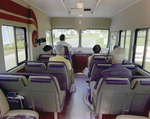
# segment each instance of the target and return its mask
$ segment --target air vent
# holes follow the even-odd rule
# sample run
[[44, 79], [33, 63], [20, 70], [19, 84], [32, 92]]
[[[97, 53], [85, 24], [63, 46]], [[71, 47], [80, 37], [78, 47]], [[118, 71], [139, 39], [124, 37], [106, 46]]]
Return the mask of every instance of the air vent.
[[84, 11], [91, 11], [91, 9], [84, 9]]

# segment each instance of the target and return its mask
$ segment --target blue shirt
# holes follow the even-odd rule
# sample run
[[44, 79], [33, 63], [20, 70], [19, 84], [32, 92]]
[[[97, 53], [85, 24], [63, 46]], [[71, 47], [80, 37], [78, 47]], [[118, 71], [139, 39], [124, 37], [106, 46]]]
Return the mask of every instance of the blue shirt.
[[112, 64], [109, 69], [102, 71], [98, 79], [97, 80], [97, 81], [94, 88], [96, 89], [99, 81], [102, 77], [107, 76], [119, 76], [117, 75], [121, 76], [125, 76], [128, 77], [132, 76], [132, 75], [131, 71], [124, 66], [121, 65], [123, 64]]

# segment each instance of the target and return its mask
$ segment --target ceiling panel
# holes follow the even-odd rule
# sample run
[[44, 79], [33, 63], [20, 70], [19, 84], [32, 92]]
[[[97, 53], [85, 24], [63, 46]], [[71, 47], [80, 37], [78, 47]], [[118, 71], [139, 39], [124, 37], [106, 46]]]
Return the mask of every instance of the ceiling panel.
[[73, 13], [74, 12], [70, 12], [70, 15], [67, 11], [68, 9], [69, 12], [71, 9], [72, 8], [77, 8], [76, 3], [79, 2], [83, 2], [84, 4], [84, 8], [90, 8], [92, 11], [96, 5], [98, 0], [63, 0], [65, 5], [67, 9], [67, 10], [66, 10], [61, 1], [62, 0], [23, 0], [25, 1], [32, 5], [36, 6], [36, 7], [52, 17], [78, 17], [78, 14], [82, 14], [82, 17], [104, 17], [109, 18], [120, 11], [121, 11], [130, 6], [140, 1], [141, 0], [100, 0], [99, 4], [98, 5], [94, 11], [93, 14], [88, 14], [91, 12], [77, 12], [77, 11]]

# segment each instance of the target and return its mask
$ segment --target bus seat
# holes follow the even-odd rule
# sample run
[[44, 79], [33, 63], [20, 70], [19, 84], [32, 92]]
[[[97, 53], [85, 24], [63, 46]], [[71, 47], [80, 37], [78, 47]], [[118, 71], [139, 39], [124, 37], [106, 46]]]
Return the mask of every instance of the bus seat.
[[65, 52], [65, 54], [63, 55], [70, 56], [70, 53], [67, 46], [64, 46]]
[[103, 64], [104, 63], [105, 64], [110, 63], [111, 65], [112, 61], [110, 59], [107, 63], [106, 59], [107, 58], [102, 55], [94, 55], [91, 60], [91, 61], [89, 69], [89, 78], [91, 76], [91, 72], [94, 64], [99, 63]]
[[150, 109], [150, 77], [148, 78], [149, 77], [145, 78], [144, 77], [142, 78], [136, 78], [131, 81], [131, 85], [132, 93], [133, 96], [130, 108], [130, 114], [135, 114], [135, 115], [137, 114], [142, 115], [140, 114], [145, 115], [147, 115]]
[[105, 64], [97, 63], [95, 64], [94, 64], [91, 72], [91, 76], [89, 82], [94, 81], [92, 80], [96, 81], [96, 80], [99, 76], [102, 71], [107, 69], [112, 65], [110, 64]]
[[34, 61], [36, 62], [32, 61], [34, 62], [26, 62], [25, 67], [25, 72], [30, 73], [45, 73], [46, 71], [46, 67], [45, 63], [38, 62]]
[[26, 117], [26, 119], [30, 116], [35, 119], [39, 119], [39, 114], [37, 112], [30, 110], [10, 110], [10, 108], [6, 98], [1, 89], [0, 90], [0, 116], [3, 116], [0, 118], [7, 119], [11, 119], [9, 118], [14, 119], [14, 118], [17, 119], [21, 119], [18, 117], [22, 116], [20, 117]]
[[28, 96], [26, 97], [30, 98], [29, 101], [29, 103], [30, 107], [31, 107], [37, 111], [44, 112], [54, 112], [54, 113], [56, 119], [57, 113], [57, 112], [61, 112], [63, 108], [64, 103], [66, 96], [66, 91], [64, 91], [60, 90], [60, 87], [56, 77], [53, 77], [52, 74], [50, 78], [50, 76], [30, 76], [28, 80], [28, 88], [27, 86], [28, 92]]
[[53, 54], [40, 54], [39, 57], [39, 59], [37, 60], [42, 61], [49, 61], [49, 58], [57, 55]]
[[[90, 81], [88, 82], [90, 82], [97, 79], [102, 71], [106, 70], [107, 69], [112, 65], [110, 64], [106, 64], [96, 63], [95, 65], [94, 63], [91, 73]], [[132, 75], [133, 75], [137, 74], [136, 67], [135, 65], [131, 63], [132, 64], [127, 63], [129, 64], [125, 64], [123, 63], [122, 65], [129, 69], [132, 73]]]
[[123, 67], [124, 66], [129, 69], [132, 73], [132, 75], [137, 75], [138, 73], [136, 65], [133, 63], [123, 63]]
[[101, 114], [121, 114], [125, 111], [127, 104], [128, 106], [129, 95], [128, 95], [130, 91], [130, 82], [128, 78], [114, 77], [105, 77], [101, 79], [100, 80], [96, 89], [96, 93], [97, 94], [93, 93], [93, 105], [95, 113], [100, 115]]
[[24, 97], [24, 105], [25, 107], [29, 106], [27, 104], [26, 93], [25, 88], [27, 85], [27, 78], [25, 76], [19, 75], [0, 75], [0, 85], [1, 89], [5, 90], [7, 93], [10, 92], [16, 92], [16, 94], [18, 94]]
[[65, 63], [64, 62], [54, 61], [50, 61], [47, 66], [47, 73], [50, 74], [51, 74], [56, 77], [59, 83], [61, 91], [62, 90], [70, 90], [71, 81], [70, 81], [68, 68], [67, 67]]

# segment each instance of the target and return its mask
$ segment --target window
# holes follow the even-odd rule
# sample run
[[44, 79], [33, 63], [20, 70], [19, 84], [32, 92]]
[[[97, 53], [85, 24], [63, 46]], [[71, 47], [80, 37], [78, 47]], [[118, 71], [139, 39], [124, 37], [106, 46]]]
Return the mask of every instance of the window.
[[146, 58], [145, 65], [144, 69], [145, 69], [150, 72], [150, 33], [149, 31], [149, 36], [147, 45], [146, 54]]
[[106, 48], [107, 47], [108, 39], [108, 32], [109, 34], [108, 30], [85, 30], [84, 32], [83, 30], [82, 37], [82, 47], [90, 47], [90, 48], [94, 46], [95, 44], [99, 44], [101, 47], [102, 48]]
[[130, 42], [131, 31], [130, 30], [126, 30], [124, 31], [120, 31], [120, 38], [119, 43], [120, 47], [124, 48], [126, 50], [126, 54], [125, 59], [128, 59], [129, 54]]
[[150, 33], [149, 29], [137, 29], [135, 35], [135, 47], [133, 59], [135, 63], [139, 64], [140, 67], [150, 72], [150, 35], [149, 37]]
[[2, 28], [2, 33], [3, 43], [4, 55], [5, 65], [6, 71], [7, 71], [17, 66], [18, 66], [23, 63], [27, 60], [27, 52], [26, 35], [26, 29], [21, 27], [7, 26], [3, 25]]
[[53, 43], [55, 46], [56, 42], [60, 41], [59, 38], [60, 35], [63, 34], [65, 35], [65, 42], [69, 43], [72, 47], [78, 47], [78, 40], [79, 42], [78, 38], [79, 40], [79, 35], [77, 31], [73, 29], [53, 29], [52, 33], [53, 31]]

